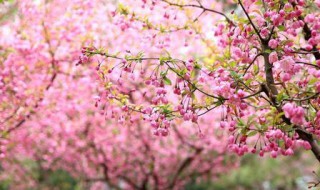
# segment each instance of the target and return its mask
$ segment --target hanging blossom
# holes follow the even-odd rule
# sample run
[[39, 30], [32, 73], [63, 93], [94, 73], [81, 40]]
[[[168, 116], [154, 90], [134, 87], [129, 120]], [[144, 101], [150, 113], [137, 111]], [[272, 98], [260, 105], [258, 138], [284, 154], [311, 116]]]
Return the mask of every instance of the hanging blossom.
[[[151, 37], [149, 43], [140, 49], [130, 48], [126, 51], [115, 53], [110, 49], [94, 46], [84, 47], [83, 56], [108, 62], [110, 70], [119, 74], [117, 79], [101, 67], [98, 70], [104, 83], [111, 84], [108, 93], [112, 93], [112, 98], [107, 100], [112, 103], [119, 96], [127, 96], [118, 87], [129, 87], [132, 82], [140, 82], [127, 80], [133, 75], [146, 82], [134, 90], [144, 92], [144, 96], [152, 99], [151, 103], [145, 102], [132, 102], [129, 97], [124, 99], [121, 104], [127, 105], [148, 119], [150, 126], [155, 126], [163, 129], [170, 134], [170, 127], [174, 121], [191, 122], [200, 129], [199, 119], [214, 110], [221, 112], [214, 121], [220, 121], [220, 127], [229, 132], [230, 137], [227, 144], [230, 150], [240, 155], [251, 152], [264, 156], [268, 151], [273, 159], [281, 154], [286, 156], [292, 155], [297, 147], [303, 147], [309, 151], [310, 147], [319, 161], [320, 149], [316, 143], [319, 137], [319, 97], [320, 55], [319, 51], [320, 29], [319, 1], [305, 1], [301, 0], [281, 1], [268, 0], [263, 2], [241, 0], [232, 2], [240, 12], [232, 10], [221, 13], [218, 5], [215, 10], [206, 2], [195, 1], [185, 2], [164, 0], [150, 1], [141, 1], [141, 7], [137, 7], [128, 3], [123, 2], [114, 12], [114, 19], [132, 23], [130, 29], [143, 37], [146, 33]], [[146, 48], [150, 44], [157, 43], [158, 36], [165, 39], [162, 43], [167, 45]], [[151, 14], [158, 10], [164, 14]], [[183, 41], [188, 41], [190, 45], [182, 45]], [[146, 109], [153, 110], [148, 112], [142, 111]], [[162, 134], [155, 131], [156, 135]]]

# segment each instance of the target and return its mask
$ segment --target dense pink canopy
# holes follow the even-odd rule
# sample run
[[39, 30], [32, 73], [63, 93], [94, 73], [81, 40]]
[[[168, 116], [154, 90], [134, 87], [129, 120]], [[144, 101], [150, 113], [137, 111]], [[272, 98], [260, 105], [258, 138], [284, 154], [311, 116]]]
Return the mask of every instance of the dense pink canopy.
[[320, 161], [320, 149], [318, 145], [320, 134], [320, 27], [319, 0], [300, 0], [278, 1], [269, 0], [209, 1], [141, 0], [105, 1], [101, 0], [89, 1], [81, 0], [65, 1], [61, 0], [45, 1], [40, 0], [4, 4], [9, 18], [1, 20], [0, 59], [0, 148], [1, 166], [8, 172], [0, 175], [2, 179], [13, 178], [14, 187], [24, 188], [37, 186], [39, 182], [23, 164], [27, 161], [34, 163], [40, 171], [64, 169], [76, 178], [85, 181], [88, 188], [101, 189], [105, 186], [116, 189], [180, 189], [194, 176], [204, 179], [211, 179], [237, 165], [230, 151], [240, 156], [252, 152], [264, 157], [266, 153], [272, 157], [293, 155], [295, 150], [300, 147], [311, 150]]
[[[41, 171], [61, 169], [68, 171], [76, 178], [86, 181], [88, 188], [100, 189], [104, 186], [133, 189], [151, 187], [157, 189], [178, 188], [184, 185], [194, 175], [212, 179], [220, 173], [227, 171], [229, 167], [235, 166], [237, 162], [225, 160], [227, 148], [227, 135], [217, 131], [220, 112], [209, 114], [199, 121], [199, 125], [177, 121], [170, 128], [167, 137], [158, 137], [153, 134], [151, 125], [137, 113], [123, 113], [124, 107], [105, 102], [107, 84], [101, 81], [96, 69], [99, 63], [95, 63], [77, 66], [82, 47], [92, 45], [106, 47], [113, 52], [131, 50], [149, 50], [148, 55], [157, 55], [174, 40], [174, 44], [170, 45], [170, 51], [176, 50], [186, 53], [200, 54], [207, 47], [196, 40], [194, 44], [199, 44], [197, 51], [185, 46], [186, 40], [191, 35], [191, 31], [165, 35], [150, 32], [136, 33], [142, 27], [141, 23], [131, 23], [124, 17], [119, 15], [115, 16], [114, 12], [117, 8], [116, 4], [97, 1], [62, 1], [56, 0], [51, 2], [33, 1], [9, 5], [17, 9], [17, 13], [3, 23], [0, 32], [6, 38], [1, 38], [1, 107], [1, 166], [8, 172], [1, 174], [1, 179], [13, 179], [13, 187], [18, 188], [37, 187], [39, 180], [28, 173], [32, 170], [24, 165], [27, 161], [33, 163]], [[117, 89], [129, 93], [132, 101], [138, 103], [147, 103], [151, 101], [144, 91], [135, 91], [144, 81], [132, 80], [135, 76], [131, 75], [121, 80], [129, 85]], [[116, 81], [120, 76], [115, 72], [108, 76]], [[162, 17], [163, 10], [158, 10], [159, 14], [154, 16], [155, 21]], [[186, 37], [179, 40], [174, 39], [183, 34]], [[159, 45], [150, 44], [150, 40]], [[106, 62], [105, 67], [111, 66]], [[188, 43], [194, 41], [190, 38]], [[181, 14], [183, 18], [187, 15]]]

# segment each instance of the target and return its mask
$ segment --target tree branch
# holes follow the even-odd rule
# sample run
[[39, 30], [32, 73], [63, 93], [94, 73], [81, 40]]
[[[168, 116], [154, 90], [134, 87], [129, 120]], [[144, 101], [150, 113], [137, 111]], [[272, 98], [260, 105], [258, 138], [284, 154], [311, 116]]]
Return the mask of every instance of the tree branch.
[[235, 26], [235, 25], [227, 15], [221, 12], [208, 8], [204, 7], [198, 0], [199, 5], [191, 4], [179, 4], [171, 2], [167, 0], [161, 0], [161, 1], [166, 3], [171, 6], [174, 6], [182, 8], [185, 7], [191, 7], [198, 8], [203, 10], [203, 12], [210, 12], [218, 14], [224, 17], [227, 21], [229, 23], [234, 26]]
[[195, 160], [196, 156], [200, 154], [201, 153], [203, 149], [200, 148], [195, 151], [194, 155], [187, 157], [181, 164], [177, 171], [174, 175], [170, 183], [166, 189], [172, 189], [174, 186], [180, 174]]
[[[265, 90], [267, 95], [268, 96], [273, 104], [273, 105], [278, 111], [279, 112], [283, 112], [282, 108], [278, 106], [275, 97], [278, 93], [277, 89], [274, 85], [274, 79], [273, 75], [272, 66], [269, 61], [269, 53], [265, 53], [264, 55], [265, 65], [265, 71], [267, 87], [269, 88], [264, 88], [264, 92]], [[314, 139], [313, 135], [310, 133], [306, 131], [300, 126], [295, 125], [294, 127], [296, 132], [298, 133], [300, 139], [304, 140], [310, 143], [311, 147], [311, 149], [313, 153], [319, 162], [320, 162], [320, 148], [318, 144], [316, 139]], [[291, 121], [283, 115], [282, 119], [286, 124], [291, 125], [292, 125]], [[267, 49], [267, 44], [263, 44], [264, 46], [263, 45], [264, 51], [266, 47]]]
[[250, 17], [248, 13], [242, 3], [241, 0], [238, 0], [238, 1], [244, 12], [249, 21], [253, 28], [255, 32], [258, 36], [261, 41], [262, 42], [264, 42], [265, 41], [260, 34], [260, 33], [257, 29]]

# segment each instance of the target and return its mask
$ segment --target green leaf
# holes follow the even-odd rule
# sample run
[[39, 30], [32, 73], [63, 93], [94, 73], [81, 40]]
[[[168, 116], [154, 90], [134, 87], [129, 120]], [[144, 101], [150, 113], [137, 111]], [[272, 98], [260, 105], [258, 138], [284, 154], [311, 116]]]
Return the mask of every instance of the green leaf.
[[170, 79], [166, 77], [163, 78], [165, 84], [168, 85], [172, 85], [172, 83]]
[[195, 62], [194, 65], [194, 69], [200, 70], [202, 67], [198, 62]]
[[245, 124], [243, 120], [241, 119], [239, 119], [238, 122], [238, 126], [241, 127], [245, 126]]
[[237, 80], [241, 78], [241, 75], [234, 71], [230, 71], [230, 75], [231, 75], [233, 79]]
[[130, 61], [128, 60], [132, 59], [132, 56], [128, 55], [124, 55], [126, 56], [124, 57], [126, 61]]
[[170, 57], [166, 57], [160, 56], [159, 61], [160, 61], [160, 65], [164, 65], [165, 62], [167, 62], [171, 61], [172, 58]]
[[266, 48], [265, 53], [269, 53], [269, 55], [272, 51], [273, 50], [267, 49]]
[[129, 12], [128, 8], [121, 3], [119, 3], [118, 6], [118, 10], [120, 14], [127, 15], [129, 14]]
[[263, 5], [262, 1], [260, 0], [255, 3], [255, 4], [260, 6]]
[[274, 118], [275, 123], [276, 122], [281, 120], [280, 119], [284, 114], [284, 112], [280, 112], [282, 113], [278, 113]]
[[188, 71], [184, 68], [182, 69], [178, 72], [180, 76], [184, 76], [187, 72]]
[[317, 78], [313, 78], [309, 80], [309, 85], [314, 85], [317, 81], [318, 83], [318, 79]]
[[247, 133], [248, 138], [249, 137], [254, 136], [259, 132], [255, 131], [251, 131]]
[[160, 26], [160, 31], [161, 33], [165, 33], [166, 32], [165, 28], [161, 25]]
[[161, 71], [160, 75], [162, 78], [166, 77], [168, 70], [164, 71]]
[[230, 67], [235, 67], [237, 63], [234, 61], [230, 61], [232, 62], [229, 62]]
[[278, 94], [276, 98], [277, 102], [280, 102], [284, 99], [286, 99], [290, 97], [283, 92], [282, 92]]
[[256, 76], [258, 74], [259, 70], [259, 66], [255, 64], [253, 67], [254, 73]]
[[191, 78], [194, 79], [196, 77], [197, 73], [195, 70], [192, 70], [191, 74]]
[[284, 25], [280, 25], [277, 27], [280, 31], [284, 31], [285, 30], [285, 26]]

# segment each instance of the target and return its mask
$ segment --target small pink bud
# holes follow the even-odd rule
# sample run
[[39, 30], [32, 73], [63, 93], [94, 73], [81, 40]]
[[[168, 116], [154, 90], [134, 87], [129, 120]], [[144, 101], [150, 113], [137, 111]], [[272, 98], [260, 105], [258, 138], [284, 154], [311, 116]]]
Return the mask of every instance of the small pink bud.
[[294, 153], [292, 149], [290, 148], [289, 148], [285, 151], [285, 155], [293, 155]]
[[274, 63], [274, 62], [278, 61], [278, 56], [276, 52], [271, 52], [273, 53], [270, 53], [269, 57], [269, 61], [270, 63]]
[[268, 44], [270, 48], [275, 49], [278, 45], [278, 41], [274, 39], [271, 39]]
[[271, 156], [272, 158], [276, 158], [278, 154], [277, 152], [273, 150], [272, 152], [271, 150]]
[[264, 155], [264, 151], [262, 150], [260, 150], [259, 155], [261, 157], [265, 156]]
[[228, 138], [228, 142], [229, 144], [233, 144], [235, 140], [235, 137], [233, 136], [229, 136]]
[[310, 150], [311, 148], [311, 146], [309, 142], [305, 141], [303, 142], [303, 146], [306, 150]]

